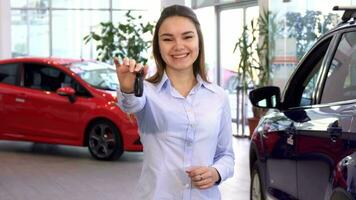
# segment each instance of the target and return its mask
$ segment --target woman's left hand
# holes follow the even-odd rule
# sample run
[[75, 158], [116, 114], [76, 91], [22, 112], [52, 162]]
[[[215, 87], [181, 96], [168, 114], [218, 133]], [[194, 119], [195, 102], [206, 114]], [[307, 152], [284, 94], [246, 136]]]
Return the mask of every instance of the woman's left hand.
[[186, 170], [186, 171], [188, 175], [191, 179], [194, 186], [199, 189], [206, 189], [212, 187], [220, 178], [220, 176], [218, 172], [215, 168], [211, 167], [203, 166], [195, 166], [197, 167], [192, 167], [188, 170]]

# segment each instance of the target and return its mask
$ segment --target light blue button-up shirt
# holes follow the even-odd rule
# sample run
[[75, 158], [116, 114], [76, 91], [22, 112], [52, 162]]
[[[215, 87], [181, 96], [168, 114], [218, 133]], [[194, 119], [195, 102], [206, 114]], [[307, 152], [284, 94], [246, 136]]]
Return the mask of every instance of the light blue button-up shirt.
[[154, 84], [144, 81], [144, 93], [142, 97], [136, 97], [132, 94], [125, 94], [118, 90], [118, 103], [121, 109], [128, 113], [134, 113], [138, 121], [139, 130], [141, 139], [144, 149], [144, 157], [142, 170], [138, 185], [137, 199], [150, 200], [216, 200], [220, 199], [220, 193], [217, 185], [207, 189], [198, 189], [193, 186], [190, 179], [185, 171], [191, 167], [196, 166], [211, 166], [217, 169], [223, 181], [233, 175], [234, 165], [234, 155], [232, 147], [232, 134], [230, 109], [227, 95], [221, 88], [216, 85], [209, 83], [203, 81], [200, 76], [197, 77], [198, 83], [190, 92], [186, 98], [179, 94], [171, 84], [165, 73], [159, 84]]

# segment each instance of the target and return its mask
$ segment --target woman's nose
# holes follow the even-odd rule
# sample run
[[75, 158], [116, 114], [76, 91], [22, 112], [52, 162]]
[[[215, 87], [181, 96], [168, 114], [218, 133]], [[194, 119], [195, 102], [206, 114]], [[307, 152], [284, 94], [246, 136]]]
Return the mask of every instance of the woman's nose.
[[175, 43], [174, 48], [175, 50], [179, 50], [184, 49], [184, 41], [180, 40], [176, 40]]

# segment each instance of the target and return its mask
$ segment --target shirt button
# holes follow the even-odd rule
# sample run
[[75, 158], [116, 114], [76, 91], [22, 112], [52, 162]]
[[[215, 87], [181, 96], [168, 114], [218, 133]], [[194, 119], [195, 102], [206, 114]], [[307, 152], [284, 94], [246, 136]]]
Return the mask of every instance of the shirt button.
[[188, 188], [190, 187], [190, 184], [188, 183], [184, 185], [187, 189]]

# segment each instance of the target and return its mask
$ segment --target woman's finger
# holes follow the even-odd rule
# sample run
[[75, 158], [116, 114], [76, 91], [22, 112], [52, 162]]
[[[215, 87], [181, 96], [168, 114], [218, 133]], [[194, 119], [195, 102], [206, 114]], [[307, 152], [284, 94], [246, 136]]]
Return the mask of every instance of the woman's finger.
[[129, 70], [130, 72], [134, 72], [135, 70], [136, 65], [136, 61], [134, 59], [130, 59], [129, 62]]
[[200, 189], [203, 189], [211, 187], [214, 184], [212, 178], [210, 177], [207, 178], [204, 178], [198, 181], [194, 182], [193, 183], [194, 186]]
[[129, 64], [129, 60], [126, 56], [123, 60], [123, 64], [124, 66], [128, 66]]
[[140, 63], [139, 63], [135, 66], [135, 70], [133, 71], [138, 72], [139, 72], [143, 70], [143, 65]]
[[116, 57], [114, 57], [114, 63], [117, 68], [120, 67], [120, 63], [118, 58]]

